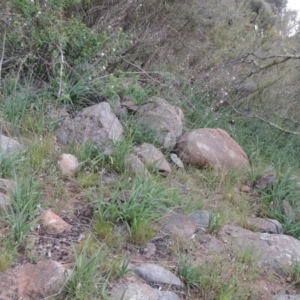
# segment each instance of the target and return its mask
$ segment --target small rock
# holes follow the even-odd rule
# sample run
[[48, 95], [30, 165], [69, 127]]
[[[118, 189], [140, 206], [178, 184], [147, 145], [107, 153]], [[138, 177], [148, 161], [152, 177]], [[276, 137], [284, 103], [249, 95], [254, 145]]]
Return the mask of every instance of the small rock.
[[184, 168], [183, 162], [181, 160], [175, 153], [172, 153], [171, 152], [170, 157], [174, 164], [175, 164], [180, 168]]
[[74, 176], [79, 169], [79, 164], [78, 160], [74, 155], [70, 154], [62, 154], [59, 159], [57, 163], [63, 175], [68, 176]]
[[257, 218], [248, 218], [246, 222], [247, 225], [250, 225], [257, 229], [257, 231], [270, 233], [277, 234], [283, 234], [283, 227], [278, 221], [273, 219]]
[[254, 182], [254, 187], [261, 190], [265, 190], [269, 189], [273, 187], [276, 181], [276, 176], [273, 174], [264, 174], [258, 179]]
[[205, 235], [199, 235], [198, 239], [199, 243], [205, 247], [205, 249], [209, 251], [209, 253], [215, 253], [219, 254], [225, 251], [226, 250], [224, 244], [216, 238], [208, 234], [203, 234]]
[[110, 298], [112, 300], [148, 300], [180, 300], [180, 299], [174, 292], [168, 291], [161, 291], [153, 288], [146, 284], [138, 283], [131, 283], [127, 284], [119, 284], [113, 287]]
[[72, 226], [64, 221], [61, 217], [57, 215], [49, 209], [42, 215], [41, 220], [44, 227], [47, 233], [52, 234], [56, 234], [71, 230]]
[[144, 164], [136, 155], [130, 154], [125, 157], [125, 164], [131, 174], [138, 175], [142, 176], [146, 178], [151, 178], [151, 175], [147, 169]]
[[145, 254], [145, 257], [148, 258], [149, 258], [154, 255], [156, 251], [156, 247], [154, 243], [147, 243], [146, 246], [147, 247], [143, 249]]
[[298, 300], [300, 299], [300, 295], [293, 295], [288, 294], [284, 295], [274, 295], [272, 296], [272, 300]]
[[163, 284], [172, 285], [180, 288], [184, 288], [184, 285], [180, 279], [171, 272], [163, 267], [156, 264], [146, 263], [138, 266], [133, 269], [137, 276], [141, 277], [143, 279], [147, 282], [152, 283]]
[[13, 139], [6, 136], [0, 134], [0, 153], [4, 153], [6, 155], [13, 155], [17, 153], [22, 150], [20, 143]]
[[180, 300], [180, 297], [175, 293], [171, 291], [161, 291], [161, 296], [157, 299], [160, 300]]
[[296, 215], [291, 206], [290, 203], [285, 200], [283, 200], [282, 203], [282, 207], [284, 215], [292, 222], [295, 222], [296, 219]]
[[198, 210], [192, 213], [191, 213], [189, 217], [195, 222], [197, 223], [198, 228], [204, 229], [208, 228], [209, 224], [210, 217], [210, 213], [208, 211], [202, 210]]
[[197, 224], [195, 221], [188, 217], [180, 214], [172, 213], [162, 218], [159, 222], [161, 226], [161, 231], [173, 236], [174, 237], [178, 239], [188, 243], [192, 238], [192, 236], [196, 233], [197, 229]]
[[161, 151], [157, 149], [154, 145], [146, 143], [143, 143], [142, 145], [134, 147], [135, 150], [137, 155], [146, 165], [150, 165], [152, 166], [161, 172], [168, 174], [171, 173], [171, 168], [169, 164], [166, 160], [164, 156]]
[[0, 193], [0, 206], [1, 208], [5, 208], [10, 202], [10, 197], [7, 195], [1, 192]]
[[246, 193], [250, 193], [251, 189], [248, 185], [243, 185], [240, 189], [241, 192]]

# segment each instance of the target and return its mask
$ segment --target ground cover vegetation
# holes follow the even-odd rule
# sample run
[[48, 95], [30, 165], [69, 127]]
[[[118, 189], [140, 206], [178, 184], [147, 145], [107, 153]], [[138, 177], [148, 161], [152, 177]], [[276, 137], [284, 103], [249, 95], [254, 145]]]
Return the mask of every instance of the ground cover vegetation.
[[[167, 208], [186, 213], [202, 208], [212, 211], [208, 231], [214, 235], [226, 221], [245, 226], [245, 219], [253, 215], [277, 219], [282, 223], [286, 233], [300, 240], [300, 206], [299, 202], [300, 176], [300, 126], [299, 76], [300, 52], [299, 23], [294, 12], [285, 10], [286, 1], [267, 1], [272, 7], [272, 12], [252, 8], [249, 0], [198, 1], [120, 0], [98, 1], [90, 0], [0, 1], [0, 113], [2, 134], [15, 137], [24, 144], [26, 151], [8, 157], [0, 154], [0, 177], [14, 180], [13, 202], [1, 212], [0, 272], [19, 263], [20, 257], [28, 261], [40, 260], [30, 253], [30, 236], [43, 210], [50, 208], [56, 212], [76, 210], [74, 186], [81, 193], [83, 202], [96, 204], [97, 210], [85, 233], [85, 238], [72, 248], [74, 271], [59, 295], [55, 295], [52, 299], [109, 299], [109, 290], [115, 281], [129, 274], [130, 261], [137, 249], [157, 234], [156, 224]], [[116, 144], [113, 152], [107, 155], [93, 143], [67, 145], [64, 150], [77, 156], [81, 164], [81, 171], [72, 179], [64, 178], [56, 168], [56, 162], [62, 151], [55, 141], [54, 129], [57, 125], [50, 113], [63, 104], [72, 114], [91, 104], [105, 99], [113, 104], [113, 98], [126, 92], [139, 106], [151, 96], [159, 96], [182, 108], [185, 115], [185, 129], [209, 127], [224, 129], [241, 145], [248, 155], [251, 167], [247, 174], [226, 174], [186, 166], [186, 170], [175, 170], [173, 175], [163, 179], [157, 174], [148, 180], [132, 177], [124, 168], [124, 157], [132, 151], [132, 146], [153, 140], [153, 133], [145, 131], [129, 118], [122, 120], [127, 138]], [[185, 299], [258, 299], [252, 286], [264, 276], [255, 266], [256, 256], [250, 250], [228, 261], [216, 256], [212, 262], [198, 262], [193, 258], [196, 250], [175, 240], [168, 245], [168, 257], [176, 267], [177, 273], [186, 286]], [[254, 195], [241, 194], [236, 191], [247, 180], [254, 181], [268, 169], [271, 164], [278, 179], [273, 188]], [[295, 221], [287, 218], [278, 202], [287, 201], [295, 212]], [[183, 197], [174, 183], [176, 178], [190, 186], [188, 194]], [[105, 171], [114, 174], [119, 178], [116, 183], [104, 185], [102, 181]], [[299, 265], [295, 265], [290, 285], [299, 288]], [[128, 201], [120, 201], [119, 193], [127, 190], [131, 191]], [[210, 201], [211, 195], [221, 194], [224, 201]]]

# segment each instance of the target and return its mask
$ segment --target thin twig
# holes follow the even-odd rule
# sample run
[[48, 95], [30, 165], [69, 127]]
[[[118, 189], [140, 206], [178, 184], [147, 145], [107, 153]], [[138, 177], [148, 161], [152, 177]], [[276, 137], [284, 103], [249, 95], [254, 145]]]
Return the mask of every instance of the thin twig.
[[3, 39], [2, 54], [1, 53], [0, 66], [0, 95], [2, 91], [2, 75], [1, 77], [2, 72], [2, 68], [4, 56], [5, 49], [6, 35], [6, 27], [5, 29]]
[[63, 91], [62, 89], [63, 73], [64, 57], [63, 51], [62, 50], [60, 46], [56, 45], [56, 46], [59, 51], [61, 55], [60, 58], [61, 56], [60, 65], [60, 72], [59, 76], [60, 74], [59, 84], [59, 88], [58, 92], [57, 97], [60, 98]]

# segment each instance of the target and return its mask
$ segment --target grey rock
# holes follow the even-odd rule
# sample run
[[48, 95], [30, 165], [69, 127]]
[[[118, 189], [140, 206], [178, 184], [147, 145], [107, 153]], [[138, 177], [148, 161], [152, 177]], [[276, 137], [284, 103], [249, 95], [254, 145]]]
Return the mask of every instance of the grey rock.
[[261, 190], [265, 190], [269, 189], [273, 187], [276, 181], [276, 175], [272, 174], [264, 174], [254, 182], [254, 187]]
[[161, 295], [158, 299], [159, 300], [180, 300], [180, 297], [175, 293], [171, 291], [163, 291], [162, 290]]
[[134, 149], [137, 155], [146, 165], [150, 165], [159, 171], [165, 173], [171, 173], [171, 168], [169, 164], [166, 160], [164, 156], [161, 151], [157, 149], [154, 145], [146, 143], [143, 143], [142, 145], [134, 147]]
[[79, 112], [74, 119], [67, 117], [56, 131], [56, 137], [58, 142], [63, 144], [70, 143], [77, 141], [81, 143], [91, 142], [104, 147], [107, 152], [111, 152], [109, 147], [114, 141], [118, 141], [124, 139], [124, 131], [122, 126], [116, 116], [112, 111], [110, 106], [106, 101], [98, 104], [88, 107]]
[[223, 243], [216, 238], [211, 235], [207, 234], [202, 234], [204, 235], [199, 235], [197, 238], [200, 244], [210, 253], [214, 253], [219, 254], [225, 251], [226, 249]]
[[251, 251], [258, 265], [268, 267], [274, 270], [280, 274], [285, 275], [293, 270], [293, 267], [296, 262], [300, 260], [300, 241], [290, 236], [279, 234], [274, 234], [253, 232], [236, 226], [226, 225], [219, 232], [219, 238], [225, 243], [232, 246], [232, 250], [240, 254], [244, 251]]
[[189, 217], [197, 223], [198, 228], [202, 228], [203, 229], [208, 228], [209, 224], [210, 214], [208, 211], [202, 210], [197, 210], [190, 214]]
[[180, 168], [184, 168], [183, 162], [182, 161], [175, 153], [171, 153], [170, 156], [171, 159], [174, 164], [175, 164]]
[[149, 286], [150, 285], [139, 283], [131, 283], [127, 284], [119, 284], [113, 287], [110, 298], [112, 300], [168, 300], [180, 300], [180, 299], [174, 292], [170, 291], [160, 291]]
[[145, 248], [143, 250], [145, 254], [145, 257], [148, 258], [149, 258], [154, 255], [156, 251], [156, 247], [154, 243], [147, 243]]
[[138, 175], [142, 176], [146, 178], [150, 178], [151, 176], [151, 175], [143, 163], [138, 156], [132, 154], [128, 154], [125, 158], [125, 165], [128, 169], [130, 173], [134, 175]]
[[176, 140], [181, 136], [183, 128], [182, 122], [184, 117], [182, 110], [179, 107], [169, 104], [165, 99], [155, 97], [150, 99], [144, 104], [140, 106], [135, 115], [136, 121], [144, 127], [151, 130], [151, 131], [155, 132], [157, 142], [163, 147], [167, 149], [172, 149], [176, 144]]
[[8, 137], [3, 135], [0, 135], [0, 154], [8, 155], [8, 156], [16, 154], [22, 150], [22, 147], [20, 143], [14, 139]]
[[300, 295], [292, 295], [286, 294], [288, 295], [274, 295], [272, 296], [272, 300], [300, 300]]
[[273, 219], [261, 218], [249, 218], [246, 220], [246, 224], [255, 227], [253, 228], [257, 231], [269, 233], [278, 234], [283, 234], [283, 227], [279, 221]]
[[163, 267], [156, 264], [146, 263], [138, 266], [133, 269], [136, 274], [147, 282], [152, 283], [164, 284], [171, 285], [182, 288], [184, 288], [184, 285], [180, 279], [171, 272]]
[[285, 200], [282, 200], [282, 207], [284, 215], [292, 222], [295, 222], [296, 218], [296, 215], [291, 206], [290, 203]]
[[197, 231], [197, 224], [195, 221], [188, 217], [184, 215], [175, 213], [170, 213], [161, 219], [159, 222], [161, 226], [160, 230], [167, 235], [171, 235], [172, 237], [185, 242], [189, 242]]
[[10, 201], [10, 197], [8, 195], [1, 192], [0, 193], [0, 207], [5, 208], [8, 204], [9, 206]]

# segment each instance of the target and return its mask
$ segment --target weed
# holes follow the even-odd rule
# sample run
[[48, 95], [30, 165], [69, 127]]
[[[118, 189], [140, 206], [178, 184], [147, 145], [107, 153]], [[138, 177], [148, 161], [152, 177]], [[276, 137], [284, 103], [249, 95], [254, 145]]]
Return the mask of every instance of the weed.
[[119, 268], [118, 273], [118, 277], [122, 277], [126, 275], [130, 272], [130, 268], [129, 267], [132, 256], [132, 255], [128, 257], [124, 257], [121, 262]]
[[216, 232], [221, 228], [222, 222], [222, 216], [218, 213], [210, 212], [209, 215], [209, 220], [208, 225], [207, 232], [212, 233]]
[[193, 288], [200, 288], [201, 282], [200, 278], [201, 278], [202, 269], [200, 265], [194, 266], [194, 264], [191, 258], [189, 257], [185, 257], [179, 256], [178, 261], [178, 272], [179, 276], [183, 282], [184, 282], [189, 294], [190, 294], [190, 289]]
[[292, 273], [290, 275], [293, 281], [293, 285], [298, 289], [300, 288], [300, 265], [298, 261], [294, 264]]
[[9, 238], [5, 239], [7, 240], [1, 241], [0, 254], [0, 272], [3, 272], [11, 266], [13, 262], [15, 251], [16, 253], [16, 248], [14, 244], [14, 241]]
[[39, 190], [39, 184], [34, 180], [33, 176], [28, 174], [24, 173], [22, 177], [18, 180], [16, 180], [16, 185], [13, 186], [12, 196], [12, 200], [8, 206], [4, 210], [4, 221], [8, 223], [12, 227], [14, 234], [14, 238], [17, 242], [21, 242], [29, 231], [32, 225], [35, 220], [37, 211], [39, 207], [40, 199], [41, 194]]
[[65, 286], [64, 292], [69, 299], [74, 299], [83, 300], [88, 298], [97, 296], [98, 292], [98, 286], [103, 279], [102, 275], [99, 269], [101, 265], [107, 256], [107, 252], [100, 248], [90, 256], [87, 253], [86, 248], [78, 255], [75, 250], [76, 261], [76, 265], [75, 269], [72, 273]]
[[[126, 224], [131, 235], [132, 240], [136, 243], [140, 243], [144, 242], [153, 235], [153, 232], [148, 225], [153, 221], [157, 219], [160, 214], [160, 208], [164, 207], [163, 203], [170, 195], [167, 190], [153, 180], [143, 180], [136, 176], [132, 181], [128, 180], [119, 184], [117, 188], [113, 193], [111, 200], [108, 202], [104, 200], [104, 195], [100, 195], [97, 200], [98, 206], [98, 213], [97, 217], [99, 224], [113, 224], [117, 222], [121, 222]], [[127, 191], [127, 199], [123, 199], [120, 196], [120, 191]], [[108, 225], [107, 229], [111, 230], [111, 225]], [[97, 226], [101, 232], [102, 231], [101, 226]], [[147, 224], [148, 230], [144, 229]]]

